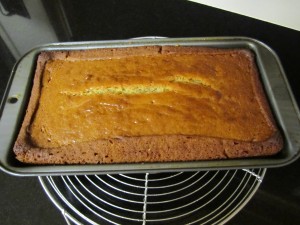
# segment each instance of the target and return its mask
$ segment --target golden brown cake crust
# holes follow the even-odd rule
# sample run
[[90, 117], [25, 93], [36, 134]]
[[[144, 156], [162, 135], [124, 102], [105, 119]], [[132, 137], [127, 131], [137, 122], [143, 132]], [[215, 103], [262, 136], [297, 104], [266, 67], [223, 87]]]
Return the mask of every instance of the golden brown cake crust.
[[[44, 52], [39, 55], [31, 96], [23, 123], [14, 147], [14, 151], [18, 160], [28, 163], [45, 164], [81, 164], [143, 162], [187, 161], [217, 159], [237, 158], [272, 155], [280, 151], [283, 145], [282, 138], [276, 126], [261, 85], [252, 54], [244, 50], [231, 50], [200, 48], [196, 47], [150, 46], [144, 47], [80, 51], [60, 52]], [[126, 59], [131, 57], [183, 55], [187, 55], [187, 61], [191, 55], [205, 55], [218, 57], [224, 55], [243, 59], [236, 61], [238, 67], [243, 67], [246, 59], [246, 69], [250, 78], [250, 93], [254, 95], [249, 99], [248, 104], [256, 105], [257, 109], [252, 112], [261, 115], [248, 115], [248, 117], [257, 117], [258, 122], [262, 121], [263, 125], [253, 125], [253, 130], [263, 130], [260, 135], [246, 136], [247, 132], [240, 134], [237, 129], [237, 138], [222, 138], [230, 130], [222, 130], [223, 125], [219, 125], [219, 136], [207, 135], [200, 135], [201, 131], [194, 133], [187, 129], [187, 133], [170, 132], [167, 128], [167, 134], [135, 135], [116, 135], [92, 139], [77, 139], [75, 144], [59, 140], [48, 145], [48, 141], [40, 142], [39, 129], [41, 130], [39, 119], [47, 118], [52, 112], [44, 111], [43, 105], [40, 107], [41, 94], [50, 80], [45, 73], [47, 63], [58, 61], [74, 63], [83, 59], [89, 61], [112, 59]], [[174, 76], [170, 82], [175, 82], [179, 87], [192, 80], [193, 85], [198, 85], [198, 80], [194, 80], [190, 77]], [[223, 105], [220, 101], [224, 96], [215, 92], [210, 92], [219, 105]], [[235, 93], [234, 82], [227, 87]], [[78, 91], [69, 93], [76, 97]], [[244, 105], [235, 107], [238, 108], [249, 107]], [[235, 104], [245, 104], [237, 100]], [[225, 115], [226, 120], [231, 117], [229, 115]], [[244, 116], [241, 120], [248, 120]], [[97, 89], [95, 93], [102, 91]], [[248, 122], [241, 121], [241, 124]], [[242, 90], [237, 89], [237, 93]]]

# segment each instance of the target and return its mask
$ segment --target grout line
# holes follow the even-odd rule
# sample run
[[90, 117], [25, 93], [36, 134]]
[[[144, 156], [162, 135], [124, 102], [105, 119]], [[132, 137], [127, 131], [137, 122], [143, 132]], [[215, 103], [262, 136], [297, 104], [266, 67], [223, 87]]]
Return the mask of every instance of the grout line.
[[143, 225], [147, 224], [146, 223], [146, 219], [147, 205], [147, 200], [148, 184], [148, 179], [149, 173], [146, 173], [145, 176], [145, 186], [144, 195], [144, 199], [143, 204], [144, 202], [143, 209]]

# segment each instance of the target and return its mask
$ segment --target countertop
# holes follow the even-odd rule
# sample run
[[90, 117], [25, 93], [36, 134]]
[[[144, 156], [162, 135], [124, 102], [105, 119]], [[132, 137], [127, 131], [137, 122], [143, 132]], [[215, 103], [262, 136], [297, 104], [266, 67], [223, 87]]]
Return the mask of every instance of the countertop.
[[[2, 98], [11, 69], [18, 58], [27, 51], [37, 45], [49, 42], [99, 40], [114, 40], [148, 36], [183, 37], [234, 36], [245, 36], [258, 39], [273, 48], [280, 58], [298, 105], [300, 101], [300, 85], [299, 64], [300, 32], [269, 23], [191, 2], [178, 0], [168, 1], [149, 0], [141, 1], [50, 1], [33, 0], [35, 1], [24, 1], [27, 13], [15, 10], [16, 14], [8, 16], [0, 15], [1, 30], [0, 55], [0, 97]], [[290, 165], [280, 168], [268, 169], [264, 179], [259, 189], [250, 201], [228, 224], [268, 224], [272, 225], [295, 224], [300, 224], [300, 181], [298, 174], [300, 167], [300, 161], [298, 160]], [[0, 208], [0, 223], [8, 225], [27, 224], [66, 224], [62, 214], [49, 199], [44, 192], [36, 177], [16, 177], [0, 172], [0, 191], [1, 195]]]

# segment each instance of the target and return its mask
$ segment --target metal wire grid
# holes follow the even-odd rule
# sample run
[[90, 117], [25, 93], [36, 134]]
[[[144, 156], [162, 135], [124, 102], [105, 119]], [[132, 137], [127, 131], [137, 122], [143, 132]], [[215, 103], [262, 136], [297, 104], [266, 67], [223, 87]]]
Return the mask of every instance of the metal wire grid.
[[194, 172], [129, 174], [81, 176], [41, 177], [39, 179], [44, 189], [50, 198], [63, 214], [68, 224], [74, 223], [77, 224], [223, 224], [235, 215], [250, 199], [256, 191], [260, 184], [267, 169], [246, 169], [241, 170], [201, 171]]

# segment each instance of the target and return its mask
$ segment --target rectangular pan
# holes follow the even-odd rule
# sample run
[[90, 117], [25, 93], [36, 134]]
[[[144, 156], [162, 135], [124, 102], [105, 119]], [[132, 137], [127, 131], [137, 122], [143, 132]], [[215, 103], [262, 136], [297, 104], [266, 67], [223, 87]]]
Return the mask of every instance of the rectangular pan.
[[[62, 175], [102, 174], [115, 173], [167, 172], [181, 171], [234, 169], [267, 167], [266, 168], [285, 166], [298, 158], [300, 153], [300, 116], [298, 108], [279, 60], [275, 53], [266, 45], [256, 40], [243, 37], [221, 37], [199, 38], [159, 38], [153, 37], [150, 38], [110, 41], [63, 43], [48, 44], [34, 49], [21, 58], [12, 71], [11, 75], [0, 109], [0, 162], [2, 170], [13, 175], [25, 176]], [[284, 140], [284, 148], [279, 154], [267, 157], [204, 161], [184, 162], [111, 164], [89, 165], [30, 165], [21, 163], [15, 159], [12, 148], [22, 122], [30, 95], [31, 88], [38, 54], [42, 51], [71, 50], [80, 50], [102, 48], [116, 48], [140, 46], [150, 46], [153, 45], [171, 45], [212, 47], [221, 48], [239, 48], [250, 49], [255, 55], [264, 88], [279, 128], [282, 132]]]

